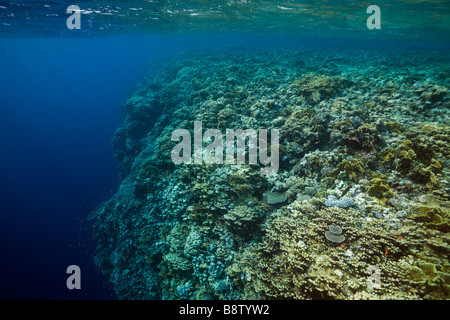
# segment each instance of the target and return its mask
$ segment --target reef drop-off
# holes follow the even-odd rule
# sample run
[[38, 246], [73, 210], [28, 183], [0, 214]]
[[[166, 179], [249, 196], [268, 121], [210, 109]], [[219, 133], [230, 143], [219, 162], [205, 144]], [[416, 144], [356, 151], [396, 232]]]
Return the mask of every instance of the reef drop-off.
[[[124, 105], [122, 121], [113, 138], [114, 155], [118, 161], [122, 182], [116, 194], [97, 208], [90, 218], [94, 220], [94, 236], [98, 243], [96, 265], [109, 277], [119, 299], [448, 299], [450, 275], [449, 261], [450, 127], [448, 89], [450, 76], [449, 55], [442, 51], [360, 50], [254, 50], [234, 47], [208, 51], [186, 52], [169, 59], [165, 66], [147, 76]], [[204, 129], [280, 129], [280, 166], [277, 174], [266, 176], [260, 174], [260, 164], [173, 164], [170, 153], [177, 142], [170, 140], [175, 129], [192, 130], [193, 121], [202, 121]], [[373, 285], [373, 269], [378, 271], [377, 285]]]

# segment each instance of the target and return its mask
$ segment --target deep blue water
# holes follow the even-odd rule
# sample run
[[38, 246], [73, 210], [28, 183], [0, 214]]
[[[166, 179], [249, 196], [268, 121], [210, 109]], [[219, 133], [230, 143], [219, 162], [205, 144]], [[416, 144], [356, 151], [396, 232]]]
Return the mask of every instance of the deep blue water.
[[[0, 239], [2, 256], [0, 260], [0, 298], [29, 299], [70, 299], [115, 298], [114, 293], [104, 283], [105, 279], [95, 269], [93, 258], [95, 246], [91, 240], [91, 224], [85, 220], [87, 216], [100, 202], [109, 198], [117, 190], [118, 176], [110, 145], [110, 141], [119, 121], [121, 105], [126, 101], [130, 89], [140, 81], [152, 64], [152, 59], [158, 58], [164, 50], [155, 39], [118, 37], [114, 38], [80, 39], [47, 38], [0, 39], [0, 147], [1, 182], [0, 187]], [[82, 290], [67, 290], [66, 285], [66, 267], [72, 264], [80, 265]]]

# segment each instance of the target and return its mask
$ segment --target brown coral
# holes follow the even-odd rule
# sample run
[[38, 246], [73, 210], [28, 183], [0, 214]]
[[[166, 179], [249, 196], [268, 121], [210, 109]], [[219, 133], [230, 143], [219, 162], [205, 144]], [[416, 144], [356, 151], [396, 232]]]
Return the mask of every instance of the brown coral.
[[352, 82], [345, 78], [338, 76], [332, 77], [321, 75], [312, 74], [308, 74], [301, 77], [295, 84], [297, 88], [297, 95], [301, 96], [310, 104], [314, 104], [319, 102], [324, 99], [333, 97], [344, 89], [352, 84]]

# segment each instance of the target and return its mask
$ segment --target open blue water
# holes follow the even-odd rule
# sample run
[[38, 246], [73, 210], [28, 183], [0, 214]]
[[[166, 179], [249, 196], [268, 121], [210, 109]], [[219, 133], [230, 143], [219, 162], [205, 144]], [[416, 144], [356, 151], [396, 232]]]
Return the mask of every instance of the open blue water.
[[[365, 26], [364, 5], [360, 17], [355, 16], [354, 6], [349, 14], [353, 17], [350, 25], [322, 30], [323, 37], [318, 37], [313, 26], [308, 27], [308, 19], [301, 22], [306, 34], [294, 32], [284, 24], [295, 20], [284, 21], [281, 10], [279, 16], [271, 11], [273, 26], [267, 30], [269, 18], [247, 15], [247, 19], [233, 21], [227, 19], [232, 13], [224, 16], [222, 23], [231, 27], [222, 32], [207, 28], [217, 20], [203, 21], [183, 34], [183, 19], [168, 14], [170, 24], [153, 26], [150, 22], [152, 8], [147, 8], [138, 16], [127, 13], [119, 19], [107, 23], [99, 19], [82, 17], [82, 28], [80, 32], [65, 27], [67, 1], [53, 2], [16, 2], [0, 1], [0, 293], [0, 299], [117, 299], [106, 278], [94, 266], [95, 244], [92, 240], [92, 227], [86, 216], [98, 205], [111, 197], [116, 191], [119, 184], [119, 177], [109, 142], [119, 124], [121, 107], [129, 97], [129, 93], [143, 78], [147, 72], [158, 67], [166, 57], [183, 51], [204, 46], [214, 47], [226, 44], [253, 45], [261, 47], [298, 47], [311, 46], [329, 48], [334, 46], [376, 48], [380, 46], [421, 47], [448, 47], [448, 35], [444, 32], [449, 11], [448, 2], [437, 0], [442, 18], [434, 34], [431, 22], [424, 23], [414, 36], [407, 30], [414, 30], [414, 25], [400, 25], [400, 31], [407, 35], [385, 33], [386, 38], [378, 39], [376, 35], [362, 36]], [[72, 264], [80, 266], [82, 273], [82, 290], [68, 290], [66, 286], [66, 267]], [[403, 21], [401, 11], [396, 16], [391, 12], [390, 30], [396, 30], [395, 21]], [[163, 13], [177, 8], [159, 7], [154, 9], [164, 21]], [[44, 8], [50, 8], [59, 14], [57, 19], [50, 19]], [[418, 12], [404, 11], [405, 17], [417, 21]], [[120, 2], [109, 2], [96, 9], [102, 10], [106, 7], [121, 6]], [[41, 8], [32, 16], [33, 9], [23, 10], [25, 4]], [[350, 29], [355, 21], [361, 21], [362, 28]], [[297, 5], [298, 1], [289, 1], [281, 8]], [[128, 8], [138, 8], [140, 3], [127, 3]], [[244, 3], [233, 12], [245, 9]], [[253, 18], [257, 29], [251, 30]], [[264, 34], [274, 28], [277, 32]]]
[[[10, 38], [0, 40], [0, 86], [2, 90], [0, 97], [0, 140], [1, 150], [0, 165], [2, 169], [0, 189], [0, 237], [2, 246], [0, 298], [109, 298], [112, 292], [103, 283], [104, 279], [96, 274], [92, 257], [94, 248], [90, 240], [90, 225], [86, 221], [87, 214], [99, 203], [109, 197], [117, 189], [118, 177], [109, 142], [118, 123], [121, 105], [127, 98], [128, 91], [139, 81], [154, 57], [161, 54], [155, 40], [122, 37], [97, 39], [31, 38], [20, 39]], [[66, 266], [77, 263], [83, 271], [83, 290], [68, 291], [65, 284]]]

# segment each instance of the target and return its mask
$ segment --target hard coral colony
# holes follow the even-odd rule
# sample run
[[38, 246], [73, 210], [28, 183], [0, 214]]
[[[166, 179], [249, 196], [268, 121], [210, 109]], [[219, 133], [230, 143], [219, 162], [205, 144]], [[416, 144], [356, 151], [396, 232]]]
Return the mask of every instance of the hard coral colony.
[[[123, 180], [117, 193], [93, 213], [98, 250], [95, 262], [109, 277], [120, 299], [449, 299], [450, 272], [448, 259], [449, 247], [450, 178], [449, 171], [450, 142], [448, 86], [449, 82], [448, 56], [438, 52], [407, 54], [385, 51], [359, 51], [345, 52], [277, 50], [241, 50], [234, 48], [180, 54], [158, 72], [149, 74], [125, 105], [123, 119], [114, 136], [113, 146]], [[173, 164], [170, 153], [176, 143], [170, 139], [175, 129], [192, 127], [193, 121], [202, 121], [204, 128], [235, 129], [275, 128], [280, 130], [280, 166], [276, 175], [260, 175], [261, 164]], [[368, 268], [377, 269], [381, 275], [379, 286], [368, 286]], [[387, 54], [390, 60], [388, 66], [384, 58]]]

